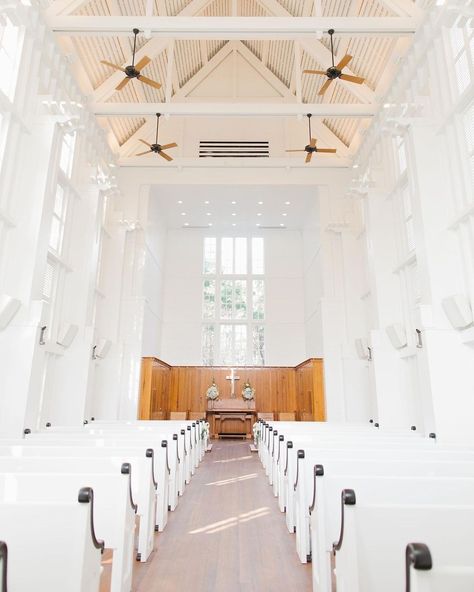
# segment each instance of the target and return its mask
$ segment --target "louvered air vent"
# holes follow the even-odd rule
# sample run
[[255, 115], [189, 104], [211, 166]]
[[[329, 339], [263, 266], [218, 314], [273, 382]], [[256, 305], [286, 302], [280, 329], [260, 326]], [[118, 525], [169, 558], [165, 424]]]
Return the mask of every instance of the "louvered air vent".
[[200, 141], [199, 150], [199, 158], [262, 158], [269, 157], [269, 141]]

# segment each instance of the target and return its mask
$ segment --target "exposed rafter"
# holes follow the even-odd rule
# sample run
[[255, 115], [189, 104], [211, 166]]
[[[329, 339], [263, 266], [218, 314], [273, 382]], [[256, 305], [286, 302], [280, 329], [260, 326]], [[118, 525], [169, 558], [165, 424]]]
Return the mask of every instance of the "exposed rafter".
[[48, 22], [53, 31], [60, 34], [75, 35], [97, 35], [102, 36], [128, 34], [134, 26], [142, 30], [149, 30], [153, 36], [169, 39], [231, 39], [246, 40], [269, 39], [302, 39], [324, 34], [328, 29], [333, 28], [337, 31], [339, 36], [349, 35], [353, 37], [358, 36], [386, 35], [391, 36], [410, 35], [416, 31], [418, 19], [414, 17], [290, 17], [286, 18], [276, 17], [155, 17], [127, 16], [51, 16]]

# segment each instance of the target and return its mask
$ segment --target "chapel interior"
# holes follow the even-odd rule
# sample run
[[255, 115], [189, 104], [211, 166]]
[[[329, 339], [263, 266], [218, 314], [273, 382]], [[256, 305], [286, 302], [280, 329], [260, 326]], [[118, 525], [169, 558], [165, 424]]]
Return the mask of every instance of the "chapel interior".
[[474, 0], [0, 0], [0, 592], [435, 592], [474, 589]]

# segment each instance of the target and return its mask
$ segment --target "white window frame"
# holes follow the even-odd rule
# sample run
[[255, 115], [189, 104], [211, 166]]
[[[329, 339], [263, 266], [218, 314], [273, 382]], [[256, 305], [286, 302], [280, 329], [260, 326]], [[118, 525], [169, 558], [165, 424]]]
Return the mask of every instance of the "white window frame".
[[[204, 260], [202, 266], [202, 312], [201, 347], [202, 363], [210, 365], [223, 365], [220, 340], [221, 326], [228, 325], [236, 326], [244, 324], [247, 328], [246, 361], [242, 364], [233, 356], [234, 363], [230, 365], [262, 365], [256, 363], [253, 348], [253, 341], [254, 327], [263, 327], [265, 344], [265, 243], [263, 243], [263, 273], [254, 274], [252, 267], [252, 239], [258, 238], [265, 239], [261, 236], [229, 236], [205, 236], [203, 241], [203, 255], [204, 257], [204, 239], [212, 238], [216, 238], [216, 273], [204, 273]], [[235, 303], [233, 298], [232, 318], [228, 319], [221, 318], [220, 314], [221, 300], [221, 281], [236, 281], [241, 280], [246, 281], [247, 301], [247, 319], [234, 319], [234, 311]], [[221, 265], [222, 238], [233, 238], [234, 248], [236, 238], [245, 238], [247, 242], [247, 274], [237, 274], [223, 273]], [[253, 319], [253, 280], [262, 280], [264, 288], [264, 319]], [[206, 279], [215, 281], [215, 301], [214, 318], [204, 318], [204, 299], [203, 284]], [[204, 327], [214, 325], [214, 359], [209, 361], [204, 358], [204, 341]], [[235, 347], [235, 330], [233, 336], [233, 350]], [[235, 266], [235, 247], [232, 258]]]

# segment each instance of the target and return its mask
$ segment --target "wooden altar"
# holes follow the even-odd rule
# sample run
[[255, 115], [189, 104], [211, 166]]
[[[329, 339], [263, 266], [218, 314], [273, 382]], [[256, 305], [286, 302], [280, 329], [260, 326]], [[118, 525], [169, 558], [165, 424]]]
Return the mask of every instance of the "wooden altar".
[[210, 426], [210, 434], [212, 438], [227, 437], [236, 437], [251, 438], [253, 435], [252, 431], [253, 425], [256, 419], [255, 401], [246, 401], [242, 399], [233, 398], [214, 401], [208, 401], [208, 407], [206, 416]]

